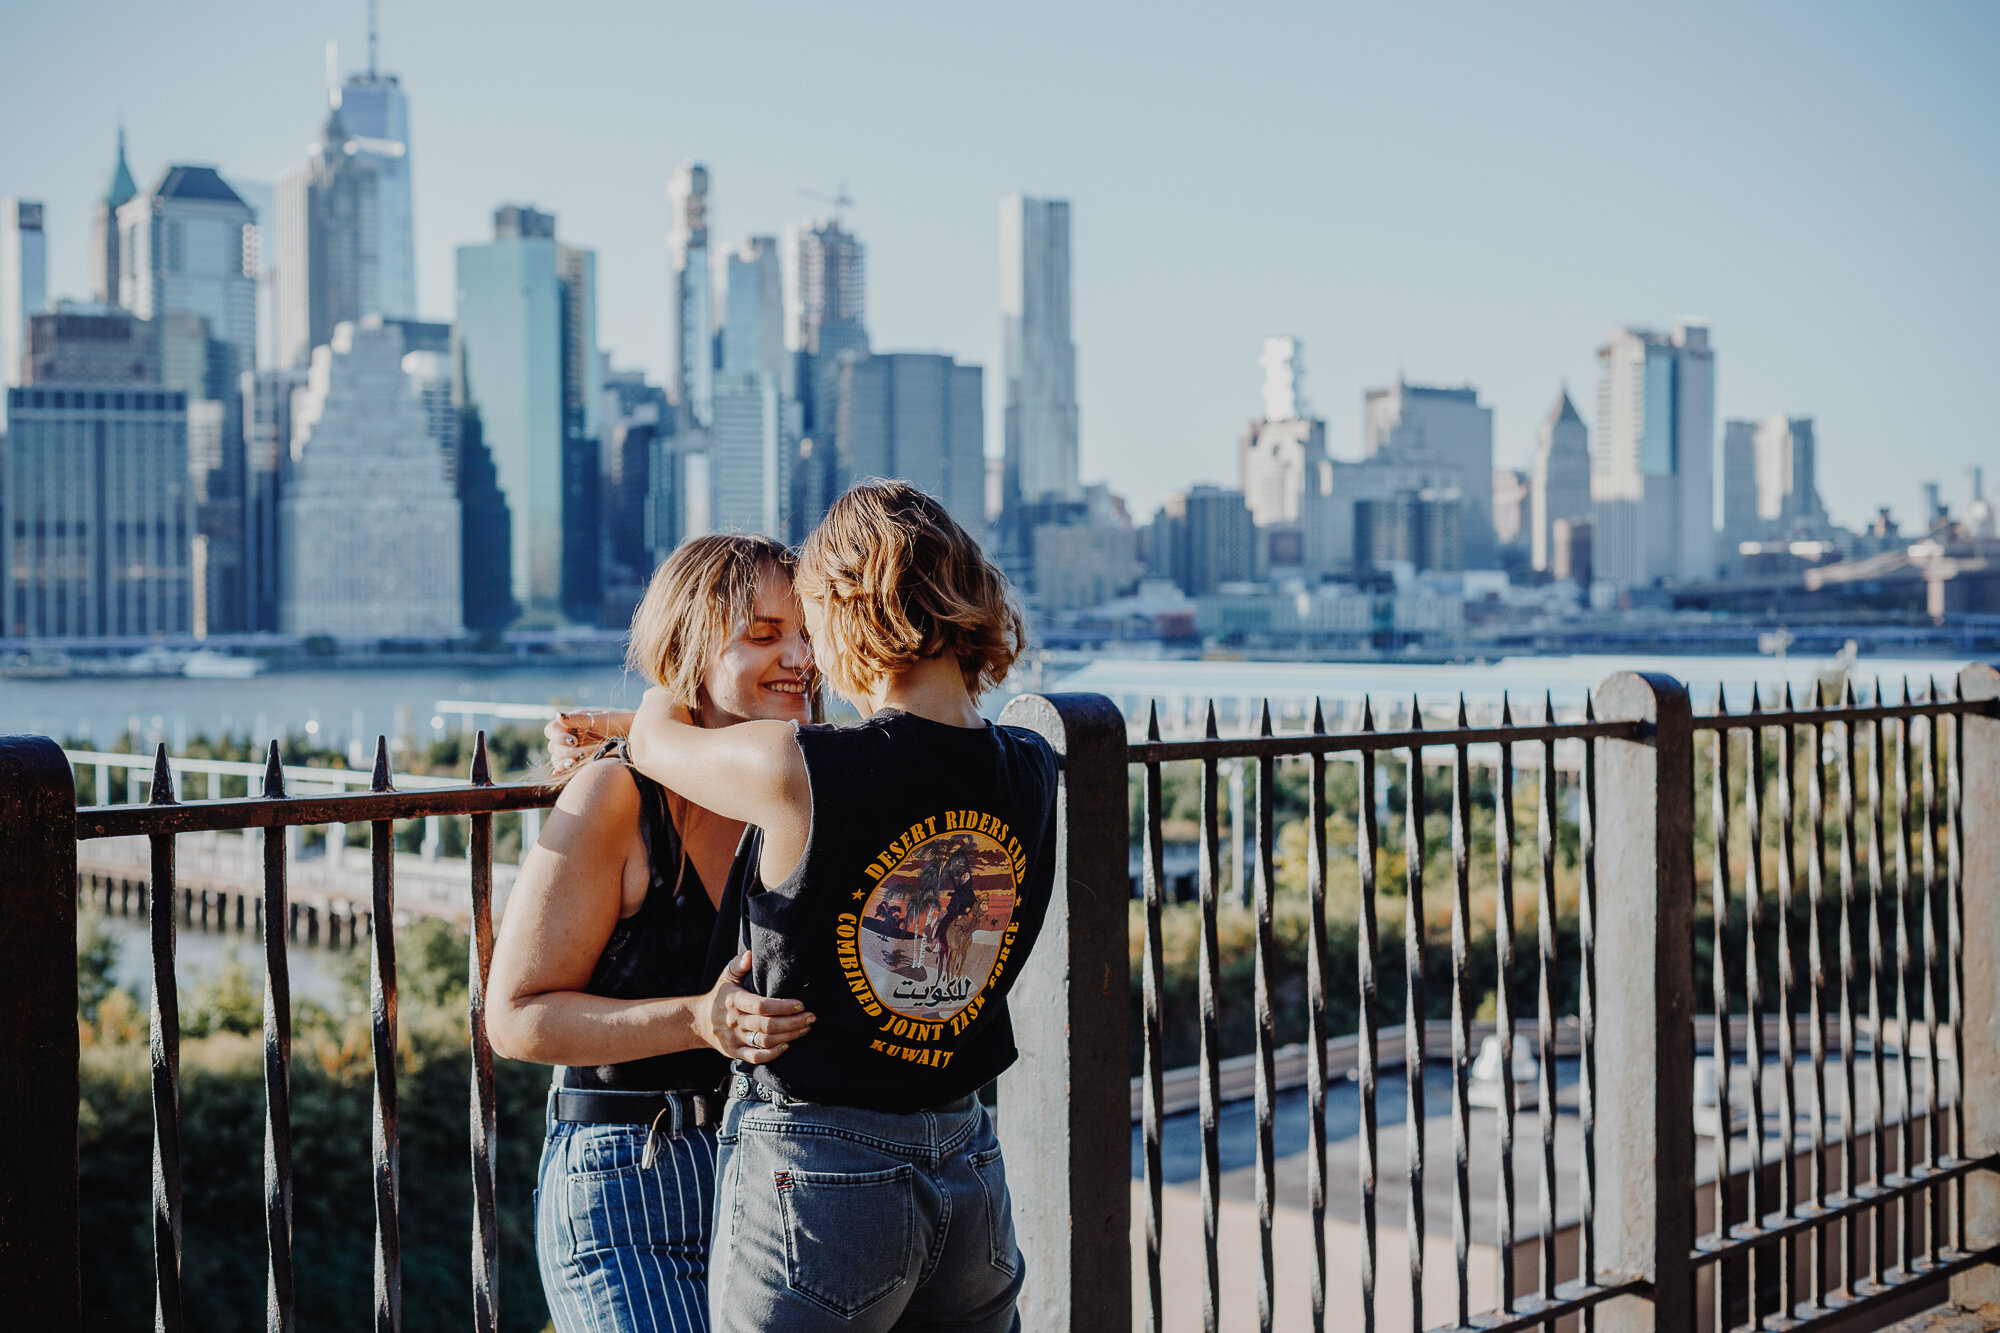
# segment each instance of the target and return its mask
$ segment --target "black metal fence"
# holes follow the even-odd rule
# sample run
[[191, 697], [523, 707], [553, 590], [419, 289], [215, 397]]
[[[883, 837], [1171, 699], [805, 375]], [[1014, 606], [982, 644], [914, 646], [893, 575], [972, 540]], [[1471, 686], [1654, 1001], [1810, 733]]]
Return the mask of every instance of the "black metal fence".
[[[176, 974], [176, 835], [194, 832], [368, 823], [372, 861], [370, 992], [375, 1327], [391, 1331], [401, 1325], [395, 929], [395, 825], [399, 821], [449, 815], [470, 816], [468, 995], [472, 1056], [469, 1094], [473, 1209], [471, 1260], [475, 1328], [489, 1333], [497, 1327], [494, 1293], [498, 1248], [492, 1144], [496, 1129], [493, 1061], [483, 1016], [492, 945], [492, 823], [495, 812], [548, 807], [557, 795], [551, 787], [491, 783], [483, 731], [477, 739], [468, 787], [398, 793], [390, 789], [387, 745], [378, 740], [371, 791], [288, 799], [276, 742], [271, 745], [261, 797], [179, 803], [163, 745], [156, 756], [148, 804], [77, 808], [71, 769], [55, 743], [39, 737], [0, 738], [0, 829], [11, 863], [0, 914], [0, 1003], [15, 1028], [0, 1073], [0, 1101], [17, 1125], [39, 1127], [0, 1148], [0, 1285], [13, 1296], [24, 1327], [73, 1327], [78, 1306], [77, 1161], [49, 1145], [76, 1141], [78, 1040], [73, 1013], [58, 1015], [75, 998], [76, 843], [95, 837], [147, 836], [153, 849], [146, 895], [150, 930], [149, 1029], [153, 1119], [152, 1224], [156, 1329], [183, 1328], [181, 1281], [180, 1023]], [[265, 1152], [263, 1161], [269, 1329], [290, 1330], [295, 1320], [290, 1097], [291, 1007], [287, 945], [287, 852], [284, 838], [265, 838], [263, 848]]]
[[[1166, 1310], [1162, 766], [1200, 766], [1198, 951], [1201, 1324], [1221, 1322], [1221, 1006], [1221, 865], [1217, 764], [1245, 758], [1258, 767], [1252, 883], [1257, 1317], [1270, 1329], [1284, 1284], [1304, 1288], [1312, 1327], [1375, 1327], [1391, 1282], [1377, 1252], [1379, 1206], [1392, 1172], [1402, 1176], [1409, 1328], [1507, 1330], [1575, 1323], [1613, 1330], [1831, 1326], [1941, 1299], [1946, 1279], [1971, 1300], [2000, 1292], [2000, 673], [1971, 666], [1949, 694], [1695, 717], [1683, 686], [1660, 676], [1613, 676], [1582, 716], [1468, 725], [1462, 703], [1448, 725], [1427, 727], [1420, 706], [1388, 730], [1366, 709], [1358, 730], [1255, 735], [1128, 743], [1126, 720], [1099, 695], [1021, 696], [1003, 716], [1047, 735], [1063, 760], [1057, 898], [1012, 1007], [1023, 1060], [1000, 1081], [1000, 1126], [1030, 1278], [1021, 1313], [1027, 1329], [1163, 1328]], [[18, 1131], [0, 1139], [0, 1282], [30, 1324], [68, 1327], [77, 1314], [76, 1161], [47, 1145], [75, 1141], [78, 1043], [75, 1015], [76, 842], [132, 834], [152, 838], [151, 914], [154, 1234], [158, 1327], [181, 1327], [174, 837], [183, 832], [365, 822], [372, 827], [374, 922], [395, 920], [394, 822], [469, 814], [472, 1266], [476, 1327], [494, 1328], [494, 1093], [482, 1011], [490, 955], [492, 815], [552, 804], [552, 788], [490, 784], [481, 744], [466, 788], [393, 792], [380, 745], [373, 792], [287, 799], [274, 752], [262, 797], [178, 804], [162, 757], [148, 806], [76, 808], [74, 778], [53, 741], [0, 738], [0, 1013], [0, 1111]], [[1311, 1239], [1306, 1273], [1280, 1272], [1276, 1261], [1278, 1048], [1274, 1010], [1277, 768], [1306, 769], [1305, 1187]], [[1328, 1270], [1330, 1009], [1329, 816], [1353, 820], [1359, 1283], [1335, 1291]], [[264, 842], [267, 1326], [292, 1327], [285, 850], [282, 838]], [[1500, 1049], [1494, 1234], [1474, 1237], [1472, 1100], [1475, 1017], [1472, 892], [1476, 769], [1492, 798], [1494, 1034]], [[377, 928], [370, 939], [376, 1324], [399, 1328], [395, 931]], [[1424, 1067], [1450, 1063], [1452, 1302], [1425, 1310]], [[1141, 1232], [1132, 1239], [1128, 772], [1142, 780]], [[1535, 784], [1534, 955], [1516, 936], [1516, 776]], [[1515, 1170], [1517, 1041], [1536, 1054], [1536, 1200], [1525, 1207]], [[1576, 1200], [1559, 1200], [1557, 1061], [1578, 1043]], [[1450, 767], [1450, 871], [1429, 863], [1423, 770], [1439, 757]], [[1401, 894], [1386, 880], [1376, 761], [1401, 763]], [[1384, 1043], [1401, 1041], [1403, 1160], [1383, 1154]], [[1698, 1061], [1716, 1086], [1713, 1179], [1697, 1180]], [[1697, 924], [1697, 768], [1707, 766], [1710, 920]], [[1401, 985], [1383, 967], [1378, 901], [1401, 897]], [[1440, 948], [1449, 955], [1449, 1051], [1426, 1028]], [[1556, 930], [1559, 865], [1575, 864], [1578, 931], [1567, 954]], [[1471, 1249], [1489, 1243], [1500, 1252], [1492, 1309], [1472, 1286]], [[1329, 809], [1329, 764], [1358, 764], [1354, 808]], [[1428, 940], [1424, 903], [1449, 893], [1450, 944]], [[1533, 974], [1532, 1036], [1513, 998]], [[1697, 1015], [1699, 966], [1711, 973], [1709, 1012]]]
[[[1429, 730], [1414, 699], [1399, 731], [1380, 731], [1366, 702], [1358, 731], [1273, 734], [1267, 710], [1256, 737], [1199, 740], [1162, 743], [1155, 719], [1127, 757], [1143, 775], [1143, 1326], [1158, 1333], [1172, 1304], [1162, 1286], [1163, 763], [1200, 762], [1201, 1297], [1204, 1328], [1220, 1324], [1217, 919], [1223, 897], [1217, 763], [1249, 758], [1258, 768], [1254, 839], [1258, 1323], [1270, 1329], [1279, 1279], [1273, 1265], [1275, 1043], [1272, 1001], [1275, 765], [1283, 758], [1308, 764], [1307, 1144], [1303, 1164], [1311, 1230], [1309, 1272], [1281, 1275], [1306, 1289], [1312, 1328], [1378, 1326], [1378, 1191], [1385, 1168], [1404, 1175], [1408, 1326], [1503, 1331], [1580, 1315], [1583, 1323], [1680, 1328], [1801, 1327], [1942, 1298], [1940, 1283], [1990, 1264], [2000, 1233], [1968, 1216], [1964, 1200], [1990, 1181], [2000, 1141], [1967, 1132], [1968, 1088], [1966, 883], [1996, 894], [1995, 679], [1989, 668], [1969, 668], [1946, 694], [1825, 702], [1696, 717], [1679, 683], [1659, 677], [1615, 676], [1577, 718], [1517, 724], [1505, 703], [1496, 725], [1468, 727], [1463, 700], [1450, 726]], [[1359, 1287], [1330, 1305], [1327, 1278], [1328, 823], [1327, 764], [1357, 758], [1354, 836], [1358, 1083]], [[1473, 770], [1489, 769], [1495, 890], [1491, 923], [1498, 1160], [1475, 1168], [1471, 1146]], [[1425, 1312], [1425, 1062], [1451, 1067], [1453, 1306], [1438, 1319]], [[1425, 897], [1450, 896], [1450, 1051], [1428, 1049], [1424, 1022], [1384, 1030], [1377, 903], [1401, 889], [1404, 1016], [1429, 1013]], [[1516, 1178], [1515, 995], [1524, 965], [1534, 973], [1538, 1206], [1527, 1228]], [[1579, 1029], [1575, 1236], [1558, 1236], [1558, 1020]], [[1523, 963], [1514, 925], [1517, 769], [1536, 785], [1535, 957]], [[1572, 957], [1560, 957], [1555, 922], [1560, 813], [1558, 747], [1567, 745], [1574, 788], [1578, 923]], [[1378, 754], [1401, 757], [1402, 884], [1379, 883]], [[1477, 1241], [1498, 1249], [1496, 1289], [1483, 1310], [1469, 1273], [1475, 1176], [1496, 1175], [1497, 1224]], [[1380, 1145], [1381, 1039], [1401, 1039], [1405, 1130], [1400, 1162], [1385, 1162]], [[1450, 870], [1427, 867], [1424, 765], [1442, 756], [1450, 770]], [[1717, 1087], [1711, 1179], [1696, 1183], [1697, 1071]], [[1710, 843], [1709, 914], [1698, 942], [1694, 850]], [[1695, 818], [1696, 733], [1706, 733], [1707, 827]], [[1831, 1110], [1827, 1077], [1830, 1041], [1845, 1099]], [[1696, 1016], [1699, 967], [1708, 968], [1712, 1003]], [[1990, 972], [1993, 935], [1971, 931]], [[1516, 1263], [1535, 1275], [1532, 1293], [1516, 1290]], [[1557, 1013], [1561, 993], [1576, 995], [1575, 1014]]]

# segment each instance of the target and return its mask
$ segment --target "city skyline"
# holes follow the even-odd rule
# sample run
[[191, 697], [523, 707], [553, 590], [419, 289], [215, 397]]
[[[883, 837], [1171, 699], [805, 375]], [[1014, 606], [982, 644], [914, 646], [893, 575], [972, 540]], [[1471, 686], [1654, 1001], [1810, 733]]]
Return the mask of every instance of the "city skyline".
[[[798, 14], [764, 81], [687, 68], [668, 91], [635, 71], [661, 40], [730, 49], [722, 17], [608, 5], [590, 32], [629, 29], [634, 41], [521, 43], [504, 12], [479, 25], [399, 6], [383, 13], [380, 69], [401, 76], [424, 157], [415, 202], [420, 314], [449, 318], [452, 249], [483, 238], [492, 206], [514, 198], [552, 210], [601, 257], [602, 339], [617, 364], [666, 375], [666, 179], [688, 157], [710, 165], [717, 246], [776, 231], [822, 209], [801, 192], [847, 176], [858, 199], [847, 224], [870, 247], [870, 330], [882, 350], [935, 350], [998, 369], [998, 197], [1019, 190], [1073, 202], [1082, 479], [1107, 480], [1145, 514], [1175, 486], [1230, 479], [1240, 424], [1255, 411], [1261, 339], [1294, 332], [1313, 350], [1316, 401], [1335, 457], [1359, 455], [1363, 388], [1391, 381], [1474, 385], [1495, 410], [1495, 462], [1525, 468], [1546, 406], [1563, 382], [1582, 393], [1608, 330], [1705, 316], [1728, 353], [1717, 387], [1716, 420], [1797, 413], [1816, 419], [1820, 488], [1835, 519], [1858, 526], [1884, 498], [1913, 518], [1922, 478], [1960, 502], [1963, 472], [1994, 448], [1975, 385], [1998, 348], [1986, 321], [2000, 262], [1978, 238], [2000, 195], [1990, 140], [2000, 96], [1976, 78], [2000, 47], [2000, 18], [1964, 6], [1937, 9], [1932, 24], [1870, 27], [1864, 16], [1781, 7], [1749, 16], [1700, 9], [1635, 52], [1617, 40], [1633, 20], [1546, 9], [1519, 23], [1470, 11], [1342, 19], [1283, 11], [1192, 25], [1133, 25], [1125, 13], [1074, 14], [1035, 71], [1056, 92], [1013, 115], [993, 104], [1009, 62], [1033, 44], [1035, 16], [873, 15], [841, 31], [828, 15]], [[296, 163], [324, 120], [323, 39], [339, 38], [341, 79], [363, 67], [363, 5], [239, 24], [239, 7], [220, 3], [168, 19], [124, 6], [107, 49], [120, 94], [11, 147], [0, 192], [47, 204], [51, 295], [89, 295], [90, 205], [103, 190], [121, 107], [135, 176], [148, 185], [171, 162], [215, 162], [228, 178], [271, 182]], [[26, 13], [0, 63], [0, 106], [19, 117], [62, 97], [61, 73], [21, 56], [81, 39], [90, 11]], [[1224, 99], [1215, 71], [1250, 49], [1299, 87], [1291, 113], [1274, 121]], [[910, 79], [829, 99], [791, 87], [792, 63], [896, 58]], [[573, 102], [507, 104], [490, 94], [536, 62], [545, 86], [590, 91]], [[922, 61], [984, 41], [992, 48], [948, 77]], [[1421, 27], [1428, 63], [1365, 59], [1394, 49]], [[1869, 462], [1893, 448], [1908, 484], [1884, 490]], [[1806, 206], [1764, 211], [1747, 204], [1760, 180]], [[987, 450], [999, 452], [998, 394], [988, 393]], [[1288, 190], [1246, 189], [1283, 168]], [[189, 94], [188, 71], [228, 91]], [[934, 97], [939, 114], [914, 115], [914, 97]]]

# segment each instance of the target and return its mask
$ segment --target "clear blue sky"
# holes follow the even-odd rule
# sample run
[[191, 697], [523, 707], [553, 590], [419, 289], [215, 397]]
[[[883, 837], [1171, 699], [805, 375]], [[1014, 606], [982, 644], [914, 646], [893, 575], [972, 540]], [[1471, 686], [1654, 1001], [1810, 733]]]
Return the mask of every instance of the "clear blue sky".
[[[1912, 514], [1919, 480], [1936, 477], [1960, 503], [1964, 467], [1983, 460], [1999, 490], [2000, 5], [1985, 3], [1198, 5], [1163, 3], [720, 3], [383, 0], [381, 66], [402, 76], [412, 103], [419, 281], [424, 314], [450, 317], [453, 245], [486, 238], [495, 202], [528, 201], [557, 212], [564, 237], [599, 250], [600, 338], [618, 363], [665, 368], [665, 180], [688, 157], [710, 166], [712, 224], [721, 239], [774, 231], [818, 206], [798, 192], [849, 181], [869, 256], [870, 322], [878, 349], [946, 350], [993, 368], [997, 361], [997, 200], [1015, 189], [1072, 199], [1084, 469], [1149, 511], [1167, 490], [1194, 480], [1234, 481], [1236, 436], [1258, 405], [1260, 338], [1281, 331], [1305, 338], [1311, 396], [1338, 452], [1357, 447], [1363, 387], [1393, 379], [1475, 383], [1496, 412], [1496, 458], [1524, 465], [1539, 421], [1566, 377], [1590, 419], [1595, 347], [1607, 327], [1708, 317], [1718, 349], [1719, 418], [1783, 411], [1817, 417], [1822, 489], [1837, 518], [1859, 523], [1881, 502]], [[324, 41], [337, 38], [344, 70], [364, 61], [365, 4], [8, 2], [0, 46], [0, 191], [48, 203], [53, 292], [84, 294], [90, 202], [106, 181], [121, 112], [142, 186], [170, 162], [209, 162], [238, 177], [272, 180], [299, 159], [323, 116]]]

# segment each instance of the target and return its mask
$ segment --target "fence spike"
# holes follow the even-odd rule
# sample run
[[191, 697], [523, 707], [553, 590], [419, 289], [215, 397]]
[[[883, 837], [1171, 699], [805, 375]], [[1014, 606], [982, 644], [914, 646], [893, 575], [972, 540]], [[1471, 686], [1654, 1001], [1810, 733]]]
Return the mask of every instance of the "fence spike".
[[471, 764], [471, 783], [476, 786], [492, 785], [485, 729], [480, 729], [477, 733]]
[[1503, 695], [1501, 719], [1501, 725], [1505, 727], [1513, 725], [1509, 693], [1503, 690]]
[[1468, 725], [1468, 718], [1464, 693], [1460, 692], [1458, 699], [1456, 718], [1455, 724], [1458, 729], [1466, 729]]
[[1268, 696], [1262, 702], [1260, 717], [1259, 736], [1270, 737], [1273, 733]]
[[1318, 735], [1325, 734], [1323, 711], [1321, 700], [1315, 695], [1311, 727], [1313, 734]]
[[285, 796], [281, 756], [278, 743], [274, 738], [269, 744], [263, 794], [268, 799], [279, 799]]
[[1214, 739], [1218, 737], [1216, 713], [1214, 702], [1212, 698], [1207, 703], [1205, 726], [1205, 738]]
[[1552, 699], [1552, 692], [1545, 691], [1545, 697], [1543, 719], [1545, 724], [1553, 724], [1555, 720]]
[[1424, 725], [1418, 696], [1413, 692], [1412, 699], [1411, 730], [1422, 730]]
[[390, 782], [390, 774], [386, 744], [386, 737], [378, 734], [371, 785], [371, 790], [377, 792], [386, 792], [392, 790]]
[[1843, 683], [1842, 696], [1841, 701], [1843, 706], [1851, 708], [1856, 706], [1856, 700], [1854, 686], [1851, 678], [1844, 678]]
[[1585, 701], [1585, 723], [1591, 723], [1596, 721], [1594, 709], [1594, 691], [1587, 690]]
[[1751, 699], [1749, 711], [1753, 714], [1762, 712], [1761, 694], [1759, 685], [1753, 682]]
[[1157, 742], [1160, 738], [1156, 704], [1149, 701], [1147, 725], [1147, 738], [1149, 742]]
[[163, 740], [157, 744], [149, 805], [169, 805], [178, 803], [166, 746]]
[[1729, 711], [1726, 701], [1726, 686], [1718, 683], [1715, 710], [1717, 716], [1727, 716]]
[[1363, 712], [1360, 725], [1360, 730], [1365, 733], [1372, 732], [1376, 729], [1372, 713], [1372, 703], [1369, 695], [1364, 694]]
[[1792, 687], [1789, 681], [1784, 684], [1783, 703], [1784, 711], [1789, 712], [1796, 711]]

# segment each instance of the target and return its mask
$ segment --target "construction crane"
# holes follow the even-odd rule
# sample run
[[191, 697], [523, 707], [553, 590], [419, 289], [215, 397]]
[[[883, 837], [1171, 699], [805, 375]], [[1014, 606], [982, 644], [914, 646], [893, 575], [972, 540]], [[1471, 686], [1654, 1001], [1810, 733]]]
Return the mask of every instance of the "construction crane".
[[833, 206], [833, 221], [838, 226], [844, 224], [844, 212], [856, 203], [849, 193], [847, 180], [843, 177], [839, 182], [835, 193], [831, 195], [815, 190], [802, 188], [797, 192], [802, 196]]

